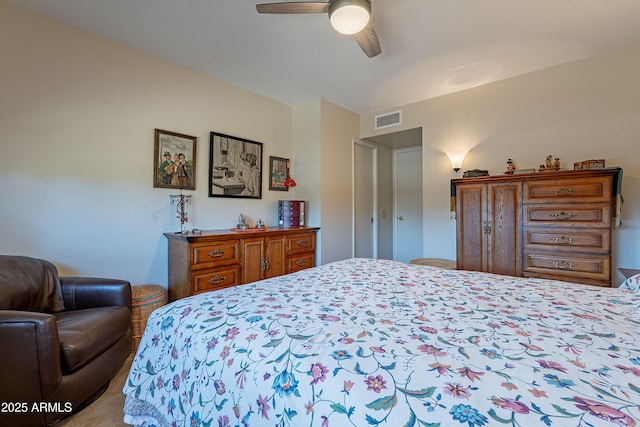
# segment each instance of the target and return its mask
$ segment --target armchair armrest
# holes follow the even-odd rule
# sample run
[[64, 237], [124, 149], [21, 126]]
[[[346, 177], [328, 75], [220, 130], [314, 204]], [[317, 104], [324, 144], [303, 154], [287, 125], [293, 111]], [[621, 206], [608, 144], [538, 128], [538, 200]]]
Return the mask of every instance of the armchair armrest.
[[68, 277], [60, 277], [60, 281], [66, 310], [75, 310], [108, 306], [127, 306], [131, 311], [132, 305], [132, 295], [130, 282], [124, 280], [103, 278], [85, 277]]
[[62, 377], [60, 354], [60, 347], [55, 315], [34, 312], [7, 310], [0, 310], [0, 343], [4, 343], [0, 348], [0, 375], [3, 385], [0, 389], [0, 402], [23, 401], [36, 402], [49, 395], [61, 385]]

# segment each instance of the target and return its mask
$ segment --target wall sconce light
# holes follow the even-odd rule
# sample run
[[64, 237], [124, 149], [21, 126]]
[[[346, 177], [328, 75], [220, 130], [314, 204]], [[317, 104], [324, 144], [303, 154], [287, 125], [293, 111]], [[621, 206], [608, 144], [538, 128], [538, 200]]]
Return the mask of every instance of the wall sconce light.
[[453, 170], [457, 173], [461, 169], [462, 165], [462, 163], [467, 153], [462, 151], [459, 151], [455, 152], [447, 153], [448, 158], [449, 157]]
[[370, 0], [337, 0], [330, 3], [328, 10], [331, 24], [335, 30], [342, 34], [349, 35], [356, 34], [365, 28], [369, 21], [371, 12]]

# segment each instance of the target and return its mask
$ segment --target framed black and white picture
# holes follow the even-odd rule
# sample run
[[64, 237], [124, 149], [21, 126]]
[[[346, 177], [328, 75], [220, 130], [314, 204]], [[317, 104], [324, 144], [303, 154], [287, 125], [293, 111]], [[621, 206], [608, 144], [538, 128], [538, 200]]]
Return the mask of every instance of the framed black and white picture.
[[263, 143], [218, 133], [210, 132], [210, 141], [209, 182], [209, 197], [216, 197], [254, 198], [262, 199], [262, 171]]

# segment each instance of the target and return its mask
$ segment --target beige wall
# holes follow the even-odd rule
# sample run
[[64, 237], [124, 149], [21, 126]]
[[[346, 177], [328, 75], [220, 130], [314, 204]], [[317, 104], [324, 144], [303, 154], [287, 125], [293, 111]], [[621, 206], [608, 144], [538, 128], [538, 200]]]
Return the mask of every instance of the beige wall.
[[0, 253], [29, 255], [49, 259], [65, 274], [84, 274], [124, 278], [136, 283], [147, 282], [167, 284], [166, 240], [161, 233], [180, 229], [168, 198], [175, 190], [153, 188], [153, 149], [154, 127], [198, 136], [196, 191], [184, 191], [193, 196], [191, 228], [231, 228], [242, 211], [253, 223], [260, 217], [269, 225], [275, 224], [277, 199], [295, 197], [295, 190], [289, 193], [269, 191], [267, 178], [263, 177], [263, 200], [208, 198], [209, 131], [216, 131], [264, 143], [264, 171], [268, 170], [269, 156], [292, 157], [292, 107], [283, 104], [90, 34], [0, 1], [0, 71], [2, 88], [0, 98], [0, 145], [3, 165], [0, 169]]
[[[321, 125], [320, 121], [321, 111], [321, 99], [316, 99], [297, 105], [293, 109], [293, 146], [291, 174], [296, 181], [296, 197], [307, 202], [307, 225], [322, 226], [321, 215], [322, 199], [320, 190], [321, 184], [321, 165], [318, 160], [321, 156]], [[318, 243], [321, 248], [324, 231], [324, 226], [318, 237]], [[322, 264], [321, 252], [317, 251], [317, 263]]]
[[322, 100], [321, 111], [322, 148], [321, 157], [321, 166], [322, 224], [323, 228], [322, 239], [322, 262], [326, 263], [332, 261], [350, 258], [353, 253], [352, 241], [353, 231], [353, 220], [352, 191], [353, 175], [352, 171], [353, 157], [353, 140], [358, 137], [359, 125], [359, 116], [325, 100]]
[[309, 214], [310, 224], [321, 226], [321, 245], [318, 255], [318, 263], [326, 263], [352, 257], [352, 236], [353, 232], [352, 215], [352, 141], [358, 136], [359, 116], [343, 108], [323, 99], [317, 99], [294, 107], [294, 152], [295, 176], [298, 183], [296, 196], [309, 201]]
[[[0, 0], [0, 45], [2, 89], [0, 100], [0, 146], [5, 165], [0, 169], [0, 253], [29, 255], [52, 260], [63, 274], [93, 275], [124, 278], [134, 283], [167, 283], [167, 244], [163, 233], [180, 229], [168, 196], [176, 190], [153, 188], [153, 129], [158, 128], [198, 136], [196, 190], [184, 192], [193, 195], [189, 228], [226, 229], [234, 226], [239, 213], [244, 213], [252, 224], [260, 217], [269, 225], [276, 224], [276, 206], [279, 199], [308, 199], [308, 225], [322, 226], [318, 262], [326, 262], [351, 257], [351, 142], [359, 133], [359, 116], [320, 98], [294, 108], [22, 9]], [[286, 193], [268, 190], [268, 177], [263, 175], [262, 200], [208, 197], [209, 131], [219, 132], [263, 143], [263, 172], [268, 171], [269, 156], [292, 158], [291, 171], [299, 185]]]
[[637, 159], [640, 155], [640, 47], [636, 46], [590, 59], [571, 63], [453, 94], [401, 107], [403, 114], [403, 126], [376, 133], [373, 128], [374, 116], [383, 111], [361, 116], [361, 137], [368, 137], [392, 131], [422, 127], [423, 140], [424, 196], [424, 255], [455, 258], [455, 222], [449, 219], [449, 179], [462, 176], [452, 171], [445, 153], [450, 151], [469, 150], [462, 170], [477, 168], [489, 170], [491, 174], [502, 174], [506, 168], [506, 160], [511, 157], [519, 168], [533, 168], [542, 163], [546, 155], [551, 154], [560, 158], [562, 167], [572, 168], [573, 162], [593, 158], [605, 158], [608, 166], [621, 166], [624, 170], [623, 193], [625, 200], [623, 211], [624, 226], [614, 233], [614, 266], [640, 268], [640, 252], [637, 245], [640, 240], [640, 167]]

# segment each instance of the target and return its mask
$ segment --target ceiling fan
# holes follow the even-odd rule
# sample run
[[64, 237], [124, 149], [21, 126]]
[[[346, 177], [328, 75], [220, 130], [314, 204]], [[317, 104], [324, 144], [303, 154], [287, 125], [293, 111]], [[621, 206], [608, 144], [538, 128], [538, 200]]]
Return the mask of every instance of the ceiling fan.
[[352, 35], [360, 47], [369, 58], [375, 57], [381, 53], [380, 43], [370, 21], [371, 9], [371, 0], [331, 0], [327, 2], [299, 1], [259, 4], [256, 6], [258, 13], [267, 14], [297, 14], [320, 13], [328, 13], [331, 23], [335, 30], [343, 34]]

